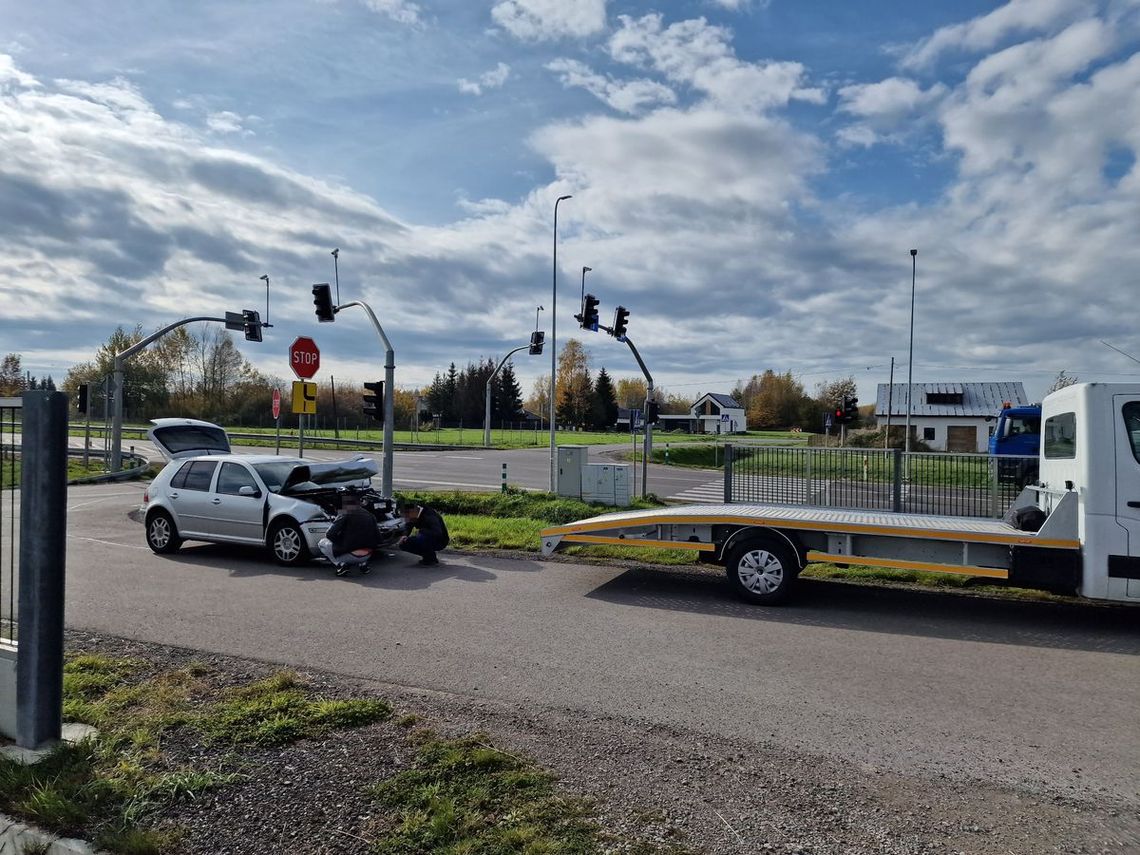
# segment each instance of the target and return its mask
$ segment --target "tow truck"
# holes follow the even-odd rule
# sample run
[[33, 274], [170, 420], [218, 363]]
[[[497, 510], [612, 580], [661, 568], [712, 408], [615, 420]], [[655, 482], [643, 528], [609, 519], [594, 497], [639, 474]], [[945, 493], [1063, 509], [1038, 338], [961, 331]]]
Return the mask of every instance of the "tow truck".
[[1018, 586], [1070, 593], [1097, 600], [1140, 602], [1140, 384], [1082, 383], [1056, 391], [1043, 400], [1038, 482], [1024, 486], [1011, 508], [1037, 508], [1044, 519], [1037, 531], [1024, 530], [1004, 520], [782, 505], [693, 505], [607, 514], [543, 530], [542, 553], [548, 556], [565, 544], [611, 544], [695, 551], [701, 561], [724, 565], [730, 586], [742, 599], [771, 606], [787, 600], [803, 567], [810, 562], [830, 562], [986, 577]]

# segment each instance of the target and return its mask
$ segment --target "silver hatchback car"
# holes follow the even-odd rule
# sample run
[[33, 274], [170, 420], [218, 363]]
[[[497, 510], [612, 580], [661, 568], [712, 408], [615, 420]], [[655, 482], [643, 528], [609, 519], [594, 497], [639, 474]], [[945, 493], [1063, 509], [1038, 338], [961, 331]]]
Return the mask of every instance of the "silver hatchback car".
[[364, 457], [322, 463], [274, 455], [233, 455], [225, 431], [212, 423], [190, 419], [157, 419], [148, 436], [169, 462], [146, 489], [141, 514], [148, 546], [157, 554], [177, 551], [184, 540], [261, 545], [270, 548], [279, 564], [301, 564], [317, 553], [317, 543], [334, 521], [342, 494], [350, 489], [376, 518], [379, 546], [391, 544], [404, 532], [404, 522], [395, 513], [394, 503], [371, 490], [370, 479], [380, 471], [374, 460]]

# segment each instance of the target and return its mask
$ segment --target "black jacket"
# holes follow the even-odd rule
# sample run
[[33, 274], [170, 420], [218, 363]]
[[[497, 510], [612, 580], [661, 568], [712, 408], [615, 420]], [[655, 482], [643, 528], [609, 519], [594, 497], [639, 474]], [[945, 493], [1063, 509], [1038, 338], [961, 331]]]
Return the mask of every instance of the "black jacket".
[[375, 549], [378, 542], [378, 534], [376, 520], [370, 512], [361, 507], [339, 515], [325, 535], [332, 543], [337, 554], [342, 554], [359, 549]]
[[420, 533], [432, 539], [436, 549], [441, 549], [449, 545], [449, 534], [441, 515], [430, 507], [424, 506], [420, 510], [419, 516], [410, 523], [411, 527], [420, 531]]

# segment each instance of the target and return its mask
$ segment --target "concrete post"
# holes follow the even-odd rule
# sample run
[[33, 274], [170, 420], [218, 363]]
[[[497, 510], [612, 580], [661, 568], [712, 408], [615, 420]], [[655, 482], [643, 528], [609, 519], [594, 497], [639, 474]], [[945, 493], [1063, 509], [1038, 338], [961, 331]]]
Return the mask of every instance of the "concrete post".
[[21, 490], [19, 566], [20, 578], [18, 623], [19, 629], [17, 668], [17, 742], [20, 747], [34, 749], [60, 738], [62, 721], [67, 452], [68, 442], [68, 397], [62, 392], [33, 391], [22, 395]]

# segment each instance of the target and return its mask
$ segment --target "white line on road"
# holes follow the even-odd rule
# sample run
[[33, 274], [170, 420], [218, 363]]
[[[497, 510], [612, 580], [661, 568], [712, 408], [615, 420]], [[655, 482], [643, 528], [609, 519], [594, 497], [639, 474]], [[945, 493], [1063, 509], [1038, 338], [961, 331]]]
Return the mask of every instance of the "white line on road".
[[482, 457], [468, 456], [458, 456], [444, 455], [445, 459], [470, 460], [481, 460], [486, 459]]
[[121, 493], [105, 494], [87, 501], [69, 505], [67, 509], [69, 512], [74, 510], [101, 503], [104, 499], [127, 496], [138, 496], [138, 492], [130, 492], [128, 493]]
[[120, 543], [76, 535], [68, 535], [68, 538], [71, 539], [106, 545], [139, 550], [148, 550], [150, 547], [144, 546]]

